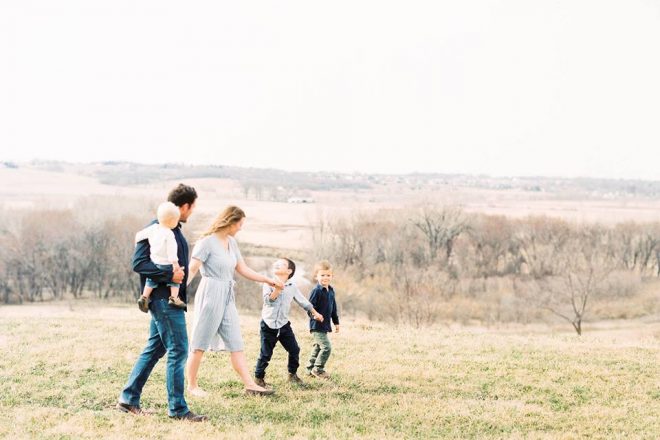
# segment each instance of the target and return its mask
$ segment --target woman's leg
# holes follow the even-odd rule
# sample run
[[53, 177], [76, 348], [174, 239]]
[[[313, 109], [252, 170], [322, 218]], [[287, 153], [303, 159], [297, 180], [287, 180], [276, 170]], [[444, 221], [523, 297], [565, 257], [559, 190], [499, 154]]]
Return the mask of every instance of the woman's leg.
[[261, 379], [265, 379], [265, 371], [268, 366], [272, 356], [274, 348], [277, 343], [277, 330], [270, 329], [262, 320], [260, 325], [260, 331], [261, 345], [260, 354], [255, 367], [255, 377]]
[[240, 331], [240, 324], [237, 310], [233, 299], [227, 306], [219, 329], [219, 333], [226, 347], [231, 353], [230, 358], [233, 369], [237, 372], [246, 389], [262, 391], [267, 391], [266, 389], [257, 385], [254, 380], [248, 368], [245, 354], [243, 350], [244, 345]]
[[204, 352], [203, 350], [194, 350], [192, 354], [189, 355], [187, 364], [188, 382], [188, 389], [194, 389], [198, 388], [198, 381], [197, 381], [199, 369]]
[[235, 352], [231, 352], [231, 363], [233, 368], [237, 372], [245, 386], [246, 389], [249, 389], [262, 391], [266, 390], [266, 389], [257, 385], [254, 381], [247, 366], [247, 363], [245, 355], [243, 351], [237, 351]]

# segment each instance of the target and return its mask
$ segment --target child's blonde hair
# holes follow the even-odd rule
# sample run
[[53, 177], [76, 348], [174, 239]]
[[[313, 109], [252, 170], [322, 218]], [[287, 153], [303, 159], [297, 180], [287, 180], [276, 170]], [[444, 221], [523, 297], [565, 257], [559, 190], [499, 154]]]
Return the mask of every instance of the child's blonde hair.
[[164, 202], [159, 205], [157, 211], [158, 223], [170, 229], [176, 228], [180, 218], [180, 211], [178, 207], [171, 202]]
[[328, 270], [332, 271], [332, 267], [329, 261], [327, 260], [321, 260], [315, 264], [313, 272], [314, 277], [316, 277], [319, 271], [322, 270]]

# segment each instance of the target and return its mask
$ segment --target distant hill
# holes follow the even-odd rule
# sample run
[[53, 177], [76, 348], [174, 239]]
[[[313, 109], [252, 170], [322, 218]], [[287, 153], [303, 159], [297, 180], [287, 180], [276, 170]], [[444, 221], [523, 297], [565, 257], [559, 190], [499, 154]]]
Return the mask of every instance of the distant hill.
[[33, 161], [25, 166], [45, 170], [80, 174], [97, 178], [101, 183], [115, 185], [134, 185], [166, 180], [193, 178], [216, 178], [233, 179], [247, 185], [280, 186], [290, 189], [317, 190], [356, 189], [367, 189], [371, 186], [368, 182], [354, 180], [340, 174], [332, 173], [292, 172], [273, 169], [246, 168], [217, 165], [189, 165], [176, 163], [150, 164], [116, 161], [109, 161], [81, 164], [53, 161]]
[[566, 193], [575, 196], [601, 198], [620, 198], [633, 197], [660, 198], [660, 181], [590, 178], [518, 177], [493, 177], [485, 175], [444, 174], [436, 173], [416, 173], [400, 175], [323, 172], [293, 172], [275, 169], [249, 168], [218, 165], [188, 165], [179, 163], [147, 164], [119, 161], [108, 161], [93, 163], [75, 163], [36, 160], [26, 164], [18, 164], [11, 162], [1, 162], [4, 167], [21, 167], [78, 174], [97, 178], [100, 183], [115, 185], [136, 185], [165, 180], [192, 178], [222, 178], [236, 180], [245, 187], [264, 187], [298, 191], [302, 190], [317, 191], [340, 190], [368, 190], [380, 185], [396, 184], [419, 189], [428, 189], [453, 187], [472, 188], [502, 191], [519, 191], [558, 194]]

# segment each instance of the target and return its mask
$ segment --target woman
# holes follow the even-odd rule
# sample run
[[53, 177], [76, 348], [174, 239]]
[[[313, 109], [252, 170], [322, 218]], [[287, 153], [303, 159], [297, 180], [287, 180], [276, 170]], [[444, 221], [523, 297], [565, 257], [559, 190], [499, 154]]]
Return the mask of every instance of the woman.
[[247, 266], [242, 257], [234, 236], [241, 230], [246, 215], [239, 207], [229, 206], [223, 210], [211, 226], [202, 236], [193, 249], [189, 270], [189, 281], [194, 278], [199, 269], [203, 277], [195, 296], [195, 313], [190, 348], [191, 353], [187, 361], [188, 381], [188, 392], [194, 396], [203, 397], [208, 394], [198, 387], [198, 371], [204, 352], [208, 350], [215, 351], [226, 350], [231, 352], [231, 363], [243, 382], [247, 394], [272, 394], [273, 391], [256, 385], [248, 369], [243, 349], [243, 343], [240, 331], [239, 320], [234, 297], [234, 271], [247, 279], [268, 284], [274, 287], [283, 288], [281, 281], [268, 278], [259, 274]]

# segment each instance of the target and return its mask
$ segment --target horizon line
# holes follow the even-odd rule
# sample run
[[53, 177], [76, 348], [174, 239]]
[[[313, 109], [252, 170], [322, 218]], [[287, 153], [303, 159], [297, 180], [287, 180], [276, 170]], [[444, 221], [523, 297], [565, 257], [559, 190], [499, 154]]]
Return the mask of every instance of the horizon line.
[[273, 170], [285, 173], [298, 174], [311, 174], [325, 172], [329, 174], [353, 176], [357, 175], [381, 177], [429, 176], [446, 177], [474, 177], [496, 179], [541, 179], [564, 180], [589, 180], [596, 181], [600, 180], [624, 182], [660, 182], [660, 178], [656, 179], [620, 177], [599, 177], [579, 175], [575, 176], [543, 175], [502, 175], [482, 173], [426, 171], [393, 172], [387, 173], [381, 172], [325, 170], [292, 170], [281, 168], [224, 164], [216, 163], [203, 164], [180, 161], [156, 162], [145, 162], [117, 159], [113, 159], [94, 161], [74, 161], [34, 158], [26, 161], [8, 160], [0, 160], [0, 164], [29, 165], [44, 163], [75, 165], [102, 165], [125, 164], [147, 166], [158, 166], [169, 165], [191, 167], [221, 167], [241, 169], [264, 170]]

